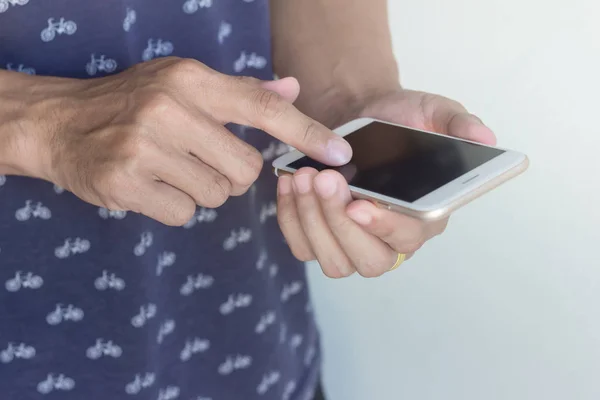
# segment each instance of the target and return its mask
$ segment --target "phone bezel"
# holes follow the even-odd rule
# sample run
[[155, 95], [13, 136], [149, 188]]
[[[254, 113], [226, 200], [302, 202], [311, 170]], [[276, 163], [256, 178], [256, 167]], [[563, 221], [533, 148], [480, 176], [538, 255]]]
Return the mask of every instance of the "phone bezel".
[[[355, 198], [371, 200], [386, 208], [405, 213], [424, 220], [435, 220], [443, 218], [453, 211], [506, 181], [518, 175], [527, 169], [528, 159], [525, 154], [503, 148], [495, 147], [506, 152], [491, 160], [451, 181], [434, 191], [411, 203], [350, 185], [350, 189]], [[470, 141], [413, 128], [376, 119], [368, 118], [361, 118], [350, 122], [334, 130], [335, 133], [341, 136], [346, 136], [371, 123], [376, 122], [397, 126], [429, 134], [445, 137], [449, 140]], [[288, 165], [306, 155], [296, 149], [274, 160], [273, 162], [274, 173], [278, 176], [282, 173], [292, 174], [296, 171]], [[481, 146], [492, 147], [478, 143], [474, 143]]]

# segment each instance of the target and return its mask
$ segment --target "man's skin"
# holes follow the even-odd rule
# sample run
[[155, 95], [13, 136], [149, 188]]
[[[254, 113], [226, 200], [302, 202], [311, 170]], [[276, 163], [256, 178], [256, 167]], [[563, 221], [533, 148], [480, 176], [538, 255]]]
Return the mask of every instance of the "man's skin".
[[[302, 90], [296, 104], [301, 111], [333, 128], [358, 117], [371, 117], [489, 144], [495, 144], [494, 134], [457, 102], [435, 95], [405, 90], [399, 85], [398, 70], [393, 54], [388, 24], [387, 0], [317, 0], [289, 1], [271, 0], [275, 71], [280, 76], [294, 76], [299, 80]], [[411, 255], [432, 237], [443, 232], [448, 221], [424, 223], [400, 214], [378, 208], [368, 201], [352, 201], [346, 180], [336, 171], [320, 172], [307, 167], [298, 171], [293, 178], [286, 176], [279, 177], [278, 200], [278, 217], [281, 228], [295, 257], [307, 261], [317, 259], [328, 277], [345, 277], [357, 271], [365, 277], [378, 276], [388, 271], [400, 253]]]
[[[273, 0], [272, 5], [273, 48], [276, 72], [280, 77], [295, 77], [269, 82], [223, 75], [194, 60], [164, 58], [141, 64], [120, 74], [92, 80], [53, 78], [0, 71], [0, 174], [23, 175], [48, 180], [73, 192], [83, 200], [108, 209], [135, 211], [169, 225], [182, 225], [192, 217], [196, 206], [218, 207], [230, 197], [245, 194], [263, 168], [260, 153], [222, 127], [230, 122], [257, 127], [324, 163], [338, 166], [350, 160], [351, 150], [347, 143], [329, 130], [356, 117], [373, 117], [490, 144], [496, 142], [493, 133], [458, 103], [442, 97], [403, 89], [400, 85], [387, 22], [387, 5], [385, 0], [313, 0], [291, 1]], [[345, 277], [357, 271], [365, 277], [379, 276], [389, 270], [401, 253], [410, 255], [421, 247], [423, 243], [444, 230], [447, 221], [428, 224], [376, 207], [367, 201], [352, 201], [346, 181], [337, 172], [302, 169], [292, 177], [280, 177], [278, 191], [278, 220], [293, 254], [302, 261], [318, 260], [328, 277]]]

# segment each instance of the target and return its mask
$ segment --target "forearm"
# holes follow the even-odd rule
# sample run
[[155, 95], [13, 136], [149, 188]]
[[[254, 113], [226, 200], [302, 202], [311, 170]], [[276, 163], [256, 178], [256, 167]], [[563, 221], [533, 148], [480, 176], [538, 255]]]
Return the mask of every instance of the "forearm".
[[19, 134], [19, 123], [18, 121], [23, 113], [20, 102], [15, 95], [18, 88], [18, 82], [14, 81], [19, 79], [19, 74], [0, 70], [0, 175], [5, 175], [18, 174], [19, 170], [16, 165], [15, 154], [17, 149], [15, 148], [18, 144], [17, 138]]
[[275, 71], [280, 76], [295, 76], [301, 83], [301, 93], [297, 105], [306, 113], [320, 119], [325, 118], [322, 114], [335, 103], [348, 108], [349, 104], [364, 102], [365, 98], [399, 89], [398, 69], [393, 53], [389, 29], [386, 0], [304, 0], [300, 1], [284, 0], [271, 0], [272, 28]]
[[[60, 94], [59, 88], [64, 87], [64, 79], [38, 76], [31, 76], [23, 73], [0, 70], [0, 175], [23, 175], [41, 178], [45, 178], [43, 173], [45, 166], [44, 154], [40, 154], [33, 142], [39, 142], [42, 136], [47, 134], [52, 130], [50, 120], [54, 120], [61, 108], [59, 104], [45, 96], [47, 91], [56, 91]], [[49, 120], [48, 116], [54, 117]]]

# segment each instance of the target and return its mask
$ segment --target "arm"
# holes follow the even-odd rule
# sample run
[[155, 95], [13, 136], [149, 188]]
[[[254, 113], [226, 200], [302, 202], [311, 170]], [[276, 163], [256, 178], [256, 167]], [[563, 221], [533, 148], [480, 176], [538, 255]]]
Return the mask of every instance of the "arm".
[[346, 108], [363, 104], [371, 97], [399, 90], [399, 79], [397, 65], [393, 54], [388, 22], [387, 0], [304, 0], [300, 1], [282, 0], [271, 0], [273, 47], [275, 71], [280, 77], [293, 76], [299, 80], [302, 89], [297, 104], [302, 111], [330, 126], [341, 122], [328, 120], [328, 115], [341, 114], [332, 108], [341, 106]]
[[135, 211], [169, 225], [183, 225], [193, 216], [197, 205], [211, 208], [218, 207], [230, 197], [244, 194], [262, 172], [263, 160], [259, 151], [238, 138], [223, 126], [221, 121], [254, 126], [324, 162], [339, 166], [349, 161], [352, 153], [348, 143], [320, 124], [306, 116], [289, 104], [296, 98], [297, 83], [291, 79], [272, 82], [234, 78], [219, 73], [196, 61], [173, 58], [162, 58], [101, 78], [85, 80], [27, 75], [16, 72], [0, 72], [0, 174], [24, 175], [48, 180], [68, 190], [89, 203], [112, 210]]
[[[436, 95], [403, 89], [399, 83], [397, 67], [393, 56], [385, 0], [271, 0], [275, 71], [280, 76], [294, 76], [301, 82], [301, 95], [296, 105], [304, 112], [332, 128], [357, 117], [371, 117], [421, 129], [430, 130], [488, 144], [495, 144], [494, 134], [458, 102]], [[278, 218], [281, 229], [294, 255], [302, 261], [318, 260], [325, 273], [332, 277], [344, 277], [356, 272], [364, 276], [377, 276], [397, 267], [426, 241], [443, 232], [447, 221], [427, 223], [378, 207], [369, 201], [353, 199], [346, 179], [334, 170], [319, 171], [304, 167], [291, 176], [279, 177], [278, 204]]]
[[[25, 174], [23, 170], [17, 167], [17, 163], [15, 159], [17, 152], [17, 147], [19, 142], [25, 144], [24, 139], [17, 142], [16, 137], [22, 129], [19, 121], [22, 115], [22, 103], [17, 96], [10, 95], [19, 89], [21, 79], [27, 79], [28, 75], [5, 71], [0, 68], [0, 175], [21, 175]], [[27, 155], [27, 152], [22, 153]]]

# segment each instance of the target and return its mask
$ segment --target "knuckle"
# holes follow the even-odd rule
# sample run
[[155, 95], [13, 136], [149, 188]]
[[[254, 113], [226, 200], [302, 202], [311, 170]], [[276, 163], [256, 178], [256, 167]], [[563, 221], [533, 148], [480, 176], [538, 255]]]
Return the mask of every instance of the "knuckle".
[[229, 197], [231, 192], [231, 184], [228, 179], [221, 175], [214, 175], [205, 187], [204, 194], [204, 198], [203, 205], [204, 205], [210, 208], [215, 208], [219, 207], [224, 204]]
[[156, 142], [146, 135], [140, 134], [134, 130], [130, 130], [128, 133], [124, 134], [114, 152], [119, 169], [132, 173], [140, 168], [140, 164], [143, 164], [144, 160], [153, 159], [159, 151], [160, 151]]
[[168, 94], [162, 91], [156, 91], [147, 95], [146, 98], [139, 103], [138, 109], [136, 114], [137, 120], [142, 121], [159, 118], [165, 115], [173, 115], [173, 110], [177, 108], [177, 104], [175, 100], [171, 98]]
[[420, 221], [411, 217], [400, 215], [402, 216], [395, 215], [396, 218], [387, 220], [382, 216], [379, 221], [379, 231], [377, 235], [389, 243], [407, 243], [418, 242], [424, 237], [425, 225]]
[[181, 58], [166, 67], [163, 73], [165, 78], [168, 82], [172, 82], [180, 85], [182, 81], [186, 82], [189, 78], [193, 78], [199, 76], [199, 74], [203, 72], [202, 64], [198, 61], [192, 59], [186, 58]]
[[123, 172], [118, 172], [114, 169], [106, 170], [97, 172], [92, 178], [92, 180], [98, 183], [95, 186], [98, 196], [101, 200], [106, 208], [111, 209], [118, 209], [122, 207], [120, 199], [126, 191], [131, 190], [129, 187], [131, 182]]
[[421, 249], [425, 243], [425, 239], [419, 239], [419, 240], [412, 242], [404, 244], [400, 247], [400, 251], [404, 254], [414, 253]]
[[340, 279], [345, 277], [345, 275], [340, 271], [344, 270], [341, 265], [335, 262], [325, 262], [320, 265], [323, 271], [323, 272], [328, 278], [335, 279]]
[[164, 223], [170, 226], [182, 226], [186, 223], [192, 218], [194, 214], [196, 209], [194, 205], [191, 202], [180, 201], [171, 203], [166, 207], [167, 211]]
[[466, 109], [463, 105], [463, 104], [458, 101], [442, 96], [437, 96], [431, 101], [436, 105], [434, 106], [438, 107], [444, 104], [450, 109], [460, 111], [465, 113]]
[[368, 279], [372, 278], [376, 278], [382, 275], [381, 273], [375, 273], [374, 271], [370, 270], [362, 269], [358, 269], [358, 273], [364, 278], [368, 278]]
[[249, 88], [255, 88], [262, 82], [258, 79], [253, 77], [241, 75], [226, 75], [231, 84], [235, 86], [240, 88], [244, 87]]
[[438, 107], [439, 103], [443, 100], [442, 96], [435, 94], [423, 92], [419, 92], [419, 106], [422, 112], [427, 115], [432, 113]]
[[252, 148], [248, 155], [246, 161], [249, 168], [252, 172], [255, 178], [260, 174], [263, 168], [264, 161], [260, 152], [254, 148]]
[[237, 182], [238, 183], [243, 186], [249, 186], [257, 180], [259, 176], [262, 171], [264, 162], [261, 154], [255, 149], [251, 148], [246, 155], [242, 157], [242, 166]]
[[374, 278], [378, 277], [382, 275], [391, 267], [385, 257], [374, 257], [361, 260], [358, 270], [361, 275], [366, 278]]
[[276, 120], [286, 112], [287, 108], [287, 104], [279, 94], [265, 89], [259, 89], [254, 92], [252, 103], [253, 112], [259, 119]]
[[293, 244], [290, 248], [290, 249], [294, 257], [298, 260], [304, 262], [308, 262], [316, 260], [313, 254], [309, 249], [304, 248], [300, 248], [297, 246], [293, 246]]
[[239, 185], [232, 185], [232, 189], [230, 195], [232, 197], [238, 197], [243, 195], [246, 194], [251, 187], [252, 185], [243, 186]]
[[302, 142], [305, 143], [311, 143], [316, 141], [319, 135], [319, 128], [316, 122], [314, 121], [309, 121], [306, 125], [303, 132], [302, 137]]
[[138, 135], [134, 134], [129, 137], [126, 145], [130, 159], [139, 157], [140, 156], [149, 155], [154, 156], [159, 149], [157, 143], [149, 137], [145, 135]]

